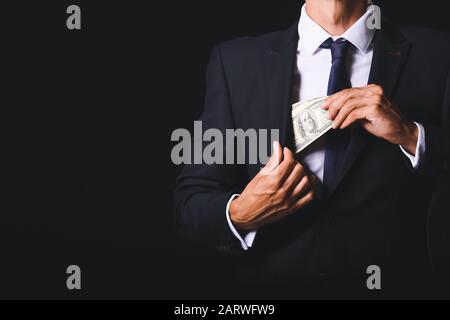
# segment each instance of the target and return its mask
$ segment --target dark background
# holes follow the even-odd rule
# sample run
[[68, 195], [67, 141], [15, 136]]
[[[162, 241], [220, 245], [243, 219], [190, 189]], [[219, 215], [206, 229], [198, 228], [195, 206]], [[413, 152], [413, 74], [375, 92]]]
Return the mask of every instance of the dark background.
[[[224, 0], [144, 1], [48, 1], [8, 1], [5, 13], [6, 24], [7, 84], [3, 89], [6, 100], [2, 109], [3, 144], [2, 149], [3, 168], [1, 178], [3, 186], [0, 216], [0, 298], [184, 298], [235, 297], [226, 259], [178, 236], [173, 227], [172, 197], [175, 178], [180, 168], [170, 163], [170, 133], [177, 128], [191, 128], [201, 110], [204, 91], [204, 75], [212, 45], [241, 35], [256, 35], [289, 27], [300, 13], [301, 1]], [[444, 8], [448, 1], [379, 1], [383, 14], [400, 23], [435, 27], [450, 31], [449, 11]], [[435, 228], [431, 241], [438, 244], [433, 251], [439, 269], [448, 264], [447, 246], [450, 242], [445, 221], [447, 189], [436, 203], [430, 222]], [[82, 268], [82, 291], [67, 291], [65, 268], [73, 263]], [[71, 4], [80, 5], [82, 13], [82, 31], [71, 31], [66, 28], [66, 7]]]

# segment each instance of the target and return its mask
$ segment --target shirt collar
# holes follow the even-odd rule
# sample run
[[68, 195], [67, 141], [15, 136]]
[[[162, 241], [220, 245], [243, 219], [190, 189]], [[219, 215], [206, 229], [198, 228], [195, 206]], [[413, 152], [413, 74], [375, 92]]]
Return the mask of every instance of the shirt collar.
[[334, 39], [340, 38], [344, 38], [350, 42], [363, 53], [367, 52], [374, 36], [375, 30], [367, 27], [367, 20], [373, 15], [373, 10], [372, 6], [368, 6], [366, 13], [361, 17], [347, 30], [341, 36], [333, 36], [323, 29], [321, 26], [308, 16], [304, 5], [303, 5], [298, 26], [299, 41], [298, 48], [300, 50], [304, 50], [313, 55], [316, 51], [325, 40], [331, 37]]

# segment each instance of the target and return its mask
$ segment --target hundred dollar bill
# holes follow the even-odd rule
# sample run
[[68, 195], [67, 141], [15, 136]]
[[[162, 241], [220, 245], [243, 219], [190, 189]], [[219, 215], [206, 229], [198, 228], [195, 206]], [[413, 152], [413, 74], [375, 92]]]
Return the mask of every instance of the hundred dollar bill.
[[292, 117], [296, 148], [296, 153], [301, 151], [328, 131], [332, 126], [332, 121], [327, 118], [328, 111], [322, 109], [321, 106], [327, 97], [322, 97], [296, 103], [292, 107]]

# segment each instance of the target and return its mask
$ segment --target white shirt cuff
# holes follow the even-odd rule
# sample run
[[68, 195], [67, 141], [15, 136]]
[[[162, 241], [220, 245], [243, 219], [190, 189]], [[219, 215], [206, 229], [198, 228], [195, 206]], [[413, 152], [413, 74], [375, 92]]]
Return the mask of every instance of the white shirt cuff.
[[247, 250], [251, 247], [254, 241], [256, 235], [256, 231], [251, 231], [247, 233], [243, 238], [235, 228], [231, 220], [229, 211], [229, 207], [231, 203], [235, 198], [239, 196], [239, 194], [233, 194], [227, 204], [226, 209], [226, 217], [230, 228], [235, 237], [240, 241], [242, 249]]
[[423, 157], [423, 155], [425, 151], [425, 133], [424, 128], [420, 123], [414, 122], [416, 126], [417, 126], [419, 130], [418, 139], [416, 147], [415, 156], [414, 156], [410, 154], [401, 146], [400, 147], [403, 153], [407, 156], [411, 163], [413, 168], [416, 169], [420, 164]]

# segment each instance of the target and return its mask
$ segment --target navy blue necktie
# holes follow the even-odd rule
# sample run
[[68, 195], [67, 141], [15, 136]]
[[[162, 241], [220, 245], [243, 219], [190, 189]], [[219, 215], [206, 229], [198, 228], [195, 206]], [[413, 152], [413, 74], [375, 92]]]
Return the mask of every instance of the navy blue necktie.
[[[326, 134], [325, 147], [325, 151], [324, 172], [323, 183], [325, 194], [328, 194], [336, 181], [337, 176], [341, 168], [350, 136], [348, 128], [344, 129], [331, 130]], [[330, 37], [319, 47], [323, 48], [330, 49], [332, 57], [332, 63], [328, 85], [327, 95], [331, 95], [344, 89], [351, 87], [350, 81], [346, 71], [345, 60], [346, 62], [346, 54], [351, 45], [347, 40], [340, 38], [334, 41]]]

